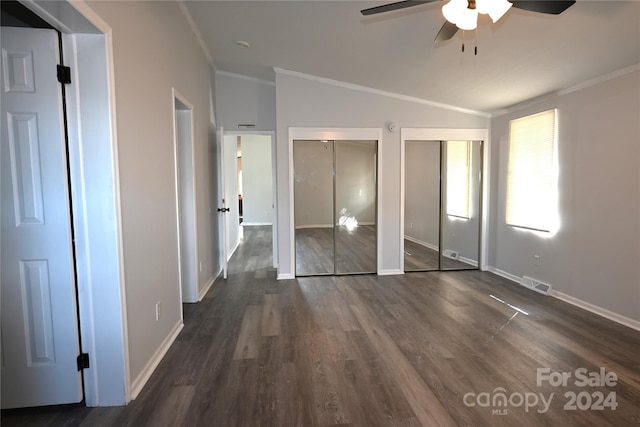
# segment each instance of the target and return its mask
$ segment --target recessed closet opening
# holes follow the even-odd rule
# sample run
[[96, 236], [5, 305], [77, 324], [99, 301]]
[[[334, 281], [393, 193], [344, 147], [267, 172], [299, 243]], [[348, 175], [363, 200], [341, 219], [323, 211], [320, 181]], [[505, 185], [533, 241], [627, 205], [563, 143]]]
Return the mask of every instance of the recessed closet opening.
[[404, 272], [481, 269], [482, 263], [485, 224], [483, 220], [484, 182], [483, 178], [485, 145], [481, 131], [442, 132], [443, 139], [426, 139], [439, 133], [426, 130], [411, 129], [404, 133], [402, 140], [403, 150], [403, 196], [402, 259]]
[[293, 169], [294, 252], [296, 276], [362, 274], [377, 272], [378, 258], [378, 139], [292, 139]]

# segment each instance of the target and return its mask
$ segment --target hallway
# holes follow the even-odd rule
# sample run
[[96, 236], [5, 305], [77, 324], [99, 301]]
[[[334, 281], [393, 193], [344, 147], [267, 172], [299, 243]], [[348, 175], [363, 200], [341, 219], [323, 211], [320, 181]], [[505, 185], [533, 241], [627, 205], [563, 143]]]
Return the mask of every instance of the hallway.
[[[245, 227], [243, 241], [231, 260], [228, 280], [219, 279], [199, 304], [185, 305], [183, 330], [136, 400], [121, 408], [85, 408], [80, 405], [2, 412], [2, 426], [256, 426], [314, 426], [342, 424], [356, 426], [506, 426], [573, 425], [614, 426], [637, 425], [640, 419], [640, 371], [637, 358], [640, 353], [640, 334], [551, 298], [539, 295], [489, 273], [475, 271], [378, 276], [374, 275], [317, 277], [278, 282], [271, 266], [271, 227]], [[551, 372], [572, 372], [582, 367], [595, 372], [601, 367], [618, 375], [615, 387], [580, 387], [572, 380], [565, 386], [552, 386], [548, 380], [537, 386], [537, 368], [550, 368]], [[507, 393], [550, 398], [546, 412], [542, 401], [526, 409], [523, 403], [496, 408], [480, 405], [474, 396], [501, 388]], [[583, 392], [615, 393], [616, 410], [566, 410], [566, 394]]]

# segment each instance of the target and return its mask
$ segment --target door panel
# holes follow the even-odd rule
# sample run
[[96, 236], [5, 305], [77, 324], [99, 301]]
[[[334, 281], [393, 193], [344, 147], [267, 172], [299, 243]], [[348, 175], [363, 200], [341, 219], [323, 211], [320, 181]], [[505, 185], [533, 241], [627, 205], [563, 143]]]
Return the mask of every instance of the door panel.
[[376, 189], [377, 157], [376, 141], [335, 141], [335, 243], [336, 247], [335, 252], [336, 274], [371, 273], [376, 273]]
[[440, 161], [441, 141], [405, 141], [405, 215], [404, 250], [405, 271], [431, 271], [440, 269]]
[[334, 156], [333, 141], [303, 140], [294, 140], [293, 145], [294, 169], [294, 208], [296, 275], [329, 274], [334, 274], [334, 265], [333, 168]]
[[69, 200], [59, 84], [56, 78], [57, 50], [57, 34], [52, 30], [17, 28], [2, 28], [2, 139], [1, 154], [2, 233], [1, 237], [2, 361], [2, 408], [9, 408], [78, 402], [82, 400], [81, 378], [76, 363], [79, 347], [69, 212]]

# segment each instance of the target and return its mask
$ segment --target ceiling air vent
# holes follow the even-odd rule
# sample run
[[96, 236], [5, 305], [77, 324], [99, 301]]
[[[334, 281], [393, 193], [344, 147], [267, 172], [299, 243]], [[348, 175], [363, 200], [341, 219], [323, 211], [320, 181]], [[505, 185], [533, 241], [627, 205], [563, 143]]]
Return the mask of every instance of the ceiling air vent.
[[238, 129], [253, 129], [255, 128], [255, 124], [241, 123], [240, 123], [237, 125]]

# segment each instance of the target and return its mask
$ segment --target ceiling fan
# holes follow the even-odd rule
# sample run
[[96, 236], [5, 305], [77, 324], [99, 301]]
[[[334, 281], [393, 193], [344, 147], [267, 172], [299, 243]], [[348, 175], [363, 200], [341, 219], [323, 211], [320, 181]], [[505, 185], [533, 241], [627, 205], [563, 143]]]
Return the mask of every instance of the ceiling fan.
[[[478, 13], [488, 14], [494, 23], [498, 20], [512, 7], [534, 12], [557, 15], [563, 12], [575, 3], [575, 0], [454, 0], [450, 0], [442, 7], [442, 12], [446, 20], [434, 40], [435, 44], [451, 39], [459, 29], [468, 30], [476, 29]], [[362, 10], [361, 14], [367, 16], [421, 5], [441, 0], [405, 0]]]

